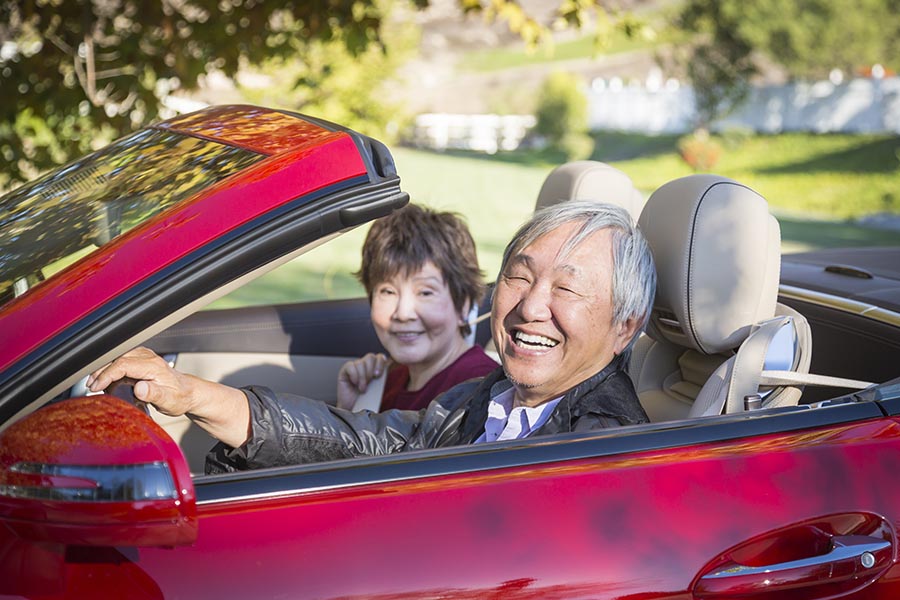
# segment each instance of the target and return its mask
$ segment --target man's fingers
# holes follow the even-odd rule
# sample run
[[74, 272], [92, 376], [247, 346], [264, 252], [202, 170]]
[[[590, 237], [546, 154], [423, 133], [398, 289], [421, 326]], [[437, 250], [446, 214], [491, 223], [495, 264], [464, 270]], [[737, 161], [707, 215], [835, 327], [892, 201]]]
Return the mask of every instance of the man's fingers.
[[90, 377], [87, 383], [89, 389], [95, 392], [104, 390], [110, 386], [113, 382], [122, 379], [126, 376], [126, 371], [122, 364], [117, 360], [93, 373]]
[[139, 400], [146, 402], [150, 402], [151, 389], [151, 385], [146, 381], [142, 380], [135, 383], [133, 389], [134, 396]]
[[160, 370], [168, 367], [156, 354], [145, 348], [139, 347], [126, 353], [111, 363], [99, 369], [90, 375], [87, 384], [88, 388], [95, 392], [104, 390], [114, 383], [127, 378], [134, 381], [154, 379], [159, 375]]

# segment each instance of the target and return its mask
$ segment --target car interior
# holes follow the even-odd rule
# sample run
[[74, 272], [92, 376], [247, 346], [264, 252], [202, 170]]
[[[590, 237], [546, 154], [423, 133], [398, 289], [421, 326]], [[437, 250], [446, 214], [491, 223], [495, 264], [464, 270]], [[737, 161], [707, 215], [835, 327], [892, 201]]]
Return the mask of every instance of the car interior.
[[[799, 311], [779, 301], [780, 230], [763, 197], [736, 181], [713, 175], [693, 175], [663, 185], [645, 201], [628, 176], [614, 167], [595, 161], [578, 161], [562, 165], [550, 173], [538, 194], [535, 209], [571, 199], [617, 199], [636, 218], [656, 257], [659, 282], [654, 307], [646, 331], [634, 344], [629, 369], [639, 397], [652, 422], [734, 413], [748, 409], [799, 406], [804, 385], [832, 386], [835, 395], [872, 385], [866, 381], [809, 375], [814, 339], [808, 321]], [[269, 387], [334, 403], [337, 372], [345, 361], [381, 349], [370, 323], [366, 298], [286, 305], [200, 311], [153, 337], [145, 345], [166, 356], [177, 369], [236, 387], [264, 381]], [[202, 473], [205, 454], [215, 441], [186, 418], [167, 418], [150, 409], [152, 415], [182, 447], [193, 473]], [[486, 299], [473, 341], [492, 351]]]

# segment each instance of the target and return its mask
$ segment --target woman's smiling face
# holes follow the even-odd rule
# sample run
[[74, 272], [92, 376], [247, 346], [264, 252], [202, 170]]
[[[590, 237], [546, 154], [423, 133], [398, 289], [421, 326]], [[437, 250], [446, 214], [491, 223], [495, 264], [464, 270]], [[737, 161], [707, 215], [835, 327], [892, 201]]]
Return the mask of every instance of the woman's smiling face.
[[460, 331], [463, 316], [456, 309], [448, 286], [440, 270], [429, 261], [417, 272], [410, 274], [399, 274], [374, 286], [371, 305], [371, 317], [377, 336], [393, 360], [410, 367], [410, 371], [432, 371], [436, 373], [456, 359], [460, 349], [465, 349], [465, 342]]

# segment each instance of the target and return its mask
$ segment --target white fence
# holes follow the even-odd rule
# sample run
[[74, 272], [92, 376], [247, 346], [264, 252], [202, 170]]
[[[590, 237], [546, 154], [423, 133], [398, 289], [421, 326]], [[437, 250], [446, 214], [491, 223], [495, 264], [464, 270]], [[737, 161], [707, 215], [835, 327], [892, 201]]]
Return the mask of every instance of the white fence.
[[413, 130], [413, 142], [416, 146], [440, 150], [453, 149], [463, 149], [481, 151], [492, 154], [500, 150], [515, 150], [527, 133], [537, 123], [533, 115], [503, 115], [487, 114], [475, 115], [430, 113], [420, 115], [416, 118]]
[[[827, 81], [754, 88], [748, 100], [739, 110], [715, 124], [714, 128], [741, 127], [764, 133], [776, 133], [784, 131], [841, 132], [863, 133], [884, 132], [900, 133], [900, 76], [882, 79], [857, 79], [839, 83]], [[605, 80], [597, 79], [587, 92], [589, 103], [589, 127], [593, 129], [630, 131], [651, 134], [688, 132], [696, 122], [693, 90], [673, 80], [625, 84], [619, 79]], [[536, 122], [533, 115], [475, 115], [430, 113], [417, 116], [411, 141], [417, 146], [435, 149], [465, 149], [492, 153], [516, 149]]]
[[[845, 132], [861, 133], [886, 132], [900, 133], [900, 76], [881, 79], [855, 79], [841, 84], [826, 81], [754, 88], [747, 102], [731, 115], [715, 124], [717, 129], [738, 126], [765, 133], [775, 133], [784, 131]], [[596, 80], [588, 91], [589, 107], [589, 126], [594, 129], [620, 130], [647, 133], [677, 133], [689, 131], [695, 124], [694, 96], [691, 88], [670, 80], [663, 85], [651, 86], [640, 84], [623, 85], [617, 81]]]

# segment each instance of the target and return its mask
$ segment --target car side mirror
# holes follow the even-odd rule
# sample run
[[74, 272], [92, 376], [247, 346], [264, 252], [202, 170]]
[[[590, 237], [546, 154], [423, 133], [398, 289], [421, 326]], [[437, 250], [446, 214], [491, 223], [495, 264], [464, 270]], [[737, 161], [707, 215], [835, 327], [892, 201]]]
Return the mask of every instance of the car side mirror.
[[0, 521], [22, 538], [32, 541], [89, 546], [171, 546], [192, 544], [197, 538], [196, 496], [186, 460], [175, 442], [142, 411], [121, 400], [105, 394], [59, 402], [37, 410], [0, 433]]

